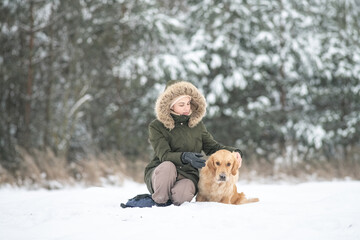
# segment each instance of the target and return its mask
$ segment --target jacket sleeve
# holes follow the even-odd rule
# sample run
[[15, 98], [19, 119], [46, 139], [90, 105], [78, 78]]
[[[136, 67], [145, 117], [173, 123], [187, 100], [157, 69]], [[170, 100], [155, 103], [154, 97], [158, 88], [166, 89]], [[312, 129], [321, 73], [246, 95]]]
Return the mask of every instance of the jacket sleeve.
[[243, 155], [240, 149], [233, 147], [229, 146], [225, 146], [217, 142], [213, 137], [207, 130], [204, 124], [201, 121], [202, 129], [202, 135], [203, 151], [204, 151], [206, 155], [210, 155], [217, 151], [221, 149], [225, 149], [232, 152], [236, 151], [240, 153], [241, 156], [244, 156]]
[[181, 160], [181, 156], [182, 152], [172, 152], [170, 147], [168, 141], [158, 126], [156, 126], [155, 122], [152, 122], [149, 126], [149, 136], [150, 142], [155, 152], [155, 154], [159, 159], [161, 162], [166, 161], [170, 161], [174, 163], [174, 164], [178, 166], [183, 165], [183, 164]]

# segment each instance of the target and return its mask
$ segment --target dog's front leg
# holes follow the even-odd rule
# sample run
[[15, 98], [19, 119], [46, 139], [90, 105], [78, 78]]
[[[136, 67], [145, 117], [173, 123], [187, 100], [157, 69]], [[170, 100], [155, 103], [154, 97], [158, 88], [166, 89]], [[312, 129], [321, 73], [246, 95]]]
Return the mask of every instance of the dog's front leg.
[[199, 193], [198, 193], [196, 197], [196, 201], [199, 202], [206, 202], [206, 198], [202, 195]]

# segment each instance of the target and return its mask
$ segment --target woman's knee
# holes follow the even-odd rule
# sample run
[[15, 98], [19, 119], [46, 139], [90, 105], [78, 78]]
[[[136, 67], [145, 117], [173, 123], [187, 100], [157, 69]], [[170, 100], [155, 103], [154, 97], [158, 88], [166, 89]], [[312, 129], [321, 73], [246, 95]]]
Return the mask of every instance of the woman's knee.
[[161, 184], [167, 182], [171, 182], [171, 184], [174, 184], [176, 180], [177, 175], [177, 171], [175, 165], [171, 162], [167, 161], [162, 163], [158, 166], [155, 169], [152, 176], [152, 181], [153, 185], [156, 184]]
[[193, 198], [195, 194], [196, 189], [194, 184], [191, 180], [187, 179], [183, 179], [175, 183], [174, 187], [171, 189], [172, 199], [172, 200], [175, 205], [180, 205], [185, 202], [190, 202]]
[[172, 162], [168, 161], [166, 161], [162, 163], [155, 168], [153, 175], [165, 174], [166, 175], [175, 175], [176, 178], [177, 172], [175, 165]]

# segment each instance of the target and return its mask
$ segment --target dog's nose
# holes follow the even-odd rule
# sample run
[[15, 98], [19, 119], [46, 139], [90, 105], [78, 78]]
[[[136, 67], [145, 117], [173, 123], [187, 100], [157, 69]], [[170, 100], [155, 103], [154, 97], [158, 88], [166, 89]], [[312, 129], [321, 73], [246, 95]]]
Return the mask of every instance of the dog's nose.
[[222, 181], [226, 181], [226, 174], [225, 173], [221, 173], [219, 176], [219, 180]]

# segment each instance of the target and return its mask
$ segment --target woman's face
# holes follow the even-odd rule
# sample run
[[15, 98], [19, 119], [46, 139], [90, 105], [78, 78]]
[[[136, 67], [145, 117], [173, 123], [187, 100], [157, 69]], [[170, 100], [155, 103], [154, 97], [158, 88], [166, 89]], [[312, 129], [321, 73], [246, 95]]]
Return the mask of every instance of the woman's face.
[[191, 98], [187, 97], [183, 97], [185, 98], [181, 98], [180, 100], [176, 102], [172, 108], [172, 109], [176, 114], [183, 115], [190, 115], [191, 113], [191, 106], [190, 101], [191, 103]]

